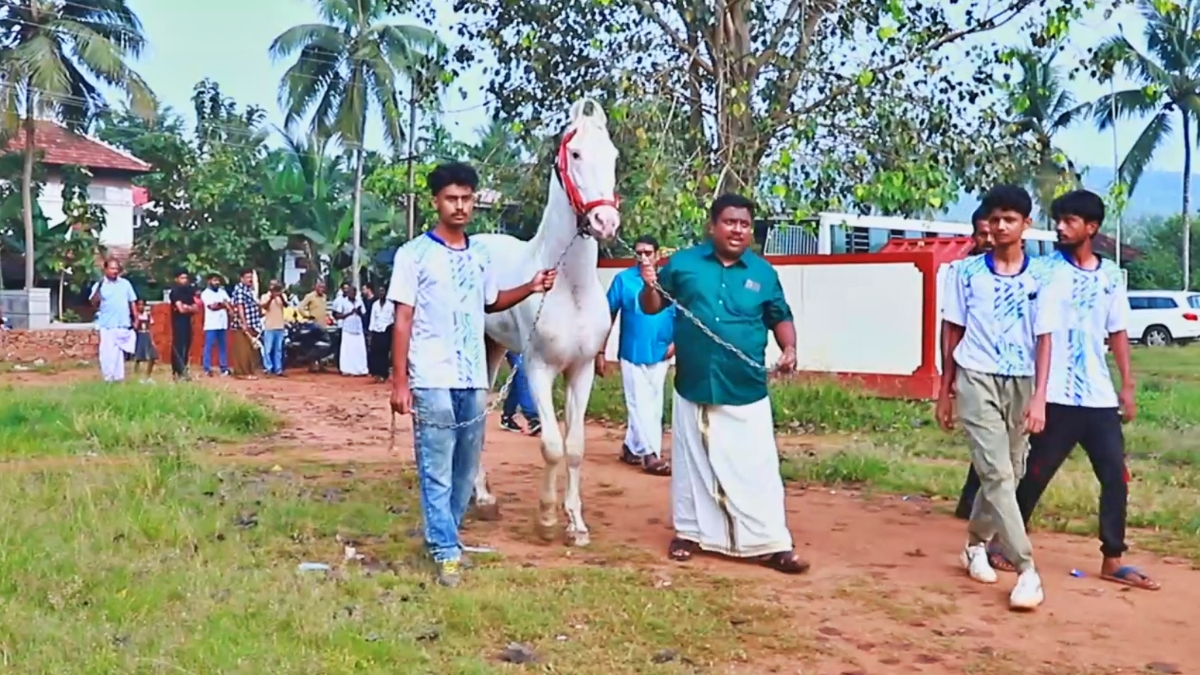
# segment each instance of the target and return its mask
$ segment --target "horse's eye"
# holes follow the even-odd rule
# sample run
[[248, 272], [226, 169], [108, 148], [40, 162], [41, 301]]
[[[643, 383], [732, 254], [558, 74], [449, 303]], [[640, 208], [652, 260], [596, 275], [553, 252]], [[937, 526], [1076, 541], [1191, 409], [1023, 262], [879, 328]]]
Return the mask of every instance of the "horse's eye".
[[577, 151], [572, 151], [571, 155], [573, 160], [579, 161], [581, 158], [581, 154]]

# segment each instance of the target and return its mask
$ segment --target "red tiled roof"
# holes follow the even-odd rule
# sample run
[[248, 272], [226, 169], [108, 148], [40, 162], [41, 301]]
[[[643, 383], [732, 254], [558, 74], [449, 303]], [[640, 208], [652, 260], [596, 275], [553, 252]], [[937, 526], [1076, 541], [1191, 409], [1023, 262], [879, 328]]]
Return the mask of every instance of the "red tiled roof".
[[[61, 125], [48, 121], [36, 121], [35, 126], [34, 146], [44, 153], [43, 162], [48, 165], [58, 166], [71, 165], [95, 169], [105, 169], [141, 173], [151, 171], [151, 165], [129, 154], [87, 136], [73, 133]], [[24, 150], [24, 132], [17, 131], [8, 143], [7, 152], [20, 152]]]

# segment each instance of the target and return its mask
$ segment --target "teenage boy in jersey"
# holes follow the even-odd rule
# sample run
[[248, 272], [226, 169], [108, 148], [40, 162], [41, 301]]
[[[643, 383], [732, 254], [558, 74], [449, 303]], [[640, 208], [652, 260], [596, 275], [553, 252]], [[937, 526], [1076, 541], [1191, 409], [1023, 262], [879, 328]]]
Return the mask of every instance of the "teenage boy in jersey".
[[[1026, 473], [1015, 494], [1025, 523], [1029, 520], [1046, 487], [1077, 444], [1083, 448], [1100, 483], [1099, 518], [1102, 560], [1100, 578], [1143, 589], [1159, 590], [1159, 584], [1134, 567], [1122, 565], [1122, 554], [1126, 551], [1125, 528], [1128, 488], [1122, 425], [1136, 416], [1135, 384], [1131, 370], [1128, 334], [1129, 304], [1117, 264], [1099, 258], [1093, 251], [1093, 240], [1101, 226], [1106, 211], [1101, 196], [1080, 189], [1060, 196], [1052, 203], [1051, 214], [1056, 223], [1058, 250], [1052, 257], [1072, 280], [1067, 320], [1053, 336], [1045, 430], [1032, 438]], [[1115, 390], [1106, 359], [1106, 337], [1121, 377], [1121, 390]], [[1011, 571], [1011, 562], [993, 557], [993, 566]]]
[[989, 190], [982, 202], [992, 228], [993, 250], [961, 264], [953, 291], [946, 300], [943, 317], [950, 323], [949, 353], [944, 356], [942, 384], [936, 412], [940, 423], [947, 431], [953, 427], [953, 391], [957, 394], [958, 417], [968, 436], [972, 461], [982, 484], [968, 525], [968, 542], [960, 557], [972, 580], [992, 584], [999, 579], [988, 561], [987, 544], [995, 536], [1020, 573], [1009, 599], [1011, 609], [1033, 610], [1045, 600], [1042, 584], [1034, 564], [1032, 549], [1016, 498], [1016, 484], [1024, 473], [1029, 434], [1040, 433], [1044, 426], [1052, 334], [1058, 328], [1065, 305], [1064, 285], [1053, 278], [1053, 267], [1044, 259], [1030, 259], [1023, 250], [1022, 233], [1031, 225], [1032, 200], [1026, 191], [1018, 186], [1002, 185]]
[[[973, 247], [968, 256], [981, 255], [991, 250], [993, 246], [988, 215], [980, 205], [972, 214], [973, 234], [972, 233]], [[963, 520], [969, 520], [972, 506], [980, 485], [979, 476], [971, 465], [955, 512], [956, 517]], [[963, 261], [952, 261], [948, 267], [947, 274], [944, 284], [945, 292], [943, 297], [948, 297], [956, 281], [957, 270]], [[949, 353], [948, 340], [950, 333], [944, 320], [942, 330], [942, 354]]]
[[[462, 549], [458, 531], [472, 494], [485, 428], [484, 414], [490, 385], [484, 342], [484, 313], [504, 311], [534, 294], [550, 290], [557, 274], [552, 270], [539, 271], [528, 283], [509, 290], [498, 290], [486, 249], [472, 245], [465, 231], [471, 216], [479, 178], [474, 168], [458, 162], [438, 166], [426, 179], [439, 217], [436, 228], [402, 246], [396, 253], [387, 300], [396, 303], [393, 336], [394, 383], [390, 407], [397, 414], [414, 413], [414, 441], [426, 544], [438, 568], [438, 583], [453, 587], [461, 581]], [[457, 430], [453, 426], [476, 420]]]

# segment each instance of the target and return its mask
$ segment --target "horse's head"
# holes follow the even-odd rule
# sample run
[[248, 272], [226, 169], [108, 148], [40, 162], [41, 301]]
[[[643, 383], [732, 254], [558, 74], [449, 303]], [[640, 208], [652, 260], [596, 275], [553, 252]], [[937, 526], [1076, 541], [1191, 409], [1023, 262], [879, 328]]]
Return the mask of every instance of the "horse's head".
[[590, 99], [582, 99], [574, 104], [570, 111], [570, 122], [561, 142], [556, 159], [556, 170], [561, 184], [575, 212], [581, 232], [606, 240], [616, 235], [620, 225], [620, 216], [615, 188], [615, 168], [618, 152], [609, 135], [606, 117], [599, 104]]

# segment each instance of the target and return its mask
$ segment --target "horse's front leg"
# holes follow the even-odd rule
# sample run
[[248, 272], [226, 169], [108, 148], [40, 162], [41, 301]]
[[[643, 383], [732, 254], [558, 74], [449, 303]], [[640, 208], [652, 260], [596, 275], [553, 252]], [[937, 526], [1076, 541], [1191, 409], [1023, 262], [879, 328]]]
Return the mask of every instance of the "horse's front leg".
[[[500, 510], [498, 501], [495, 495], [490, 492], [483, 458], [481, 458], [474, 480], [474, 486], [475, 512], [477, 517], [485, 521], [494, 521], [500, 519]], [[490, 338], [485, 338], [485, 342], [488, 365], [489, 382], [493, 387], [501, 363], [506, 352], [504, 347]]]
[[584, 521], [582, 511], [581, 474], [585, 451], [586, 413], [595, 376], [594, 361], [574, 364], [566, 373], [566, 404], [565, 408], [567, 479], [564, 507], [567, 514], [568, 524], [566, 532], [567, 543], [576, 546], [587, 546], [590, 542], [590, 533]]
[[537, 528], [539, 536], [547, 541], [553, 539], [557, 521], [557, 478], [564, 455], [563, 442], [553, 403], [553, 384], [556, 373], [531, 352], [527, 352], [524, 357], [524, 366], [527, 379], [542, 426], [540, 438], [544, 465], [543, 479], [540, 491]]

